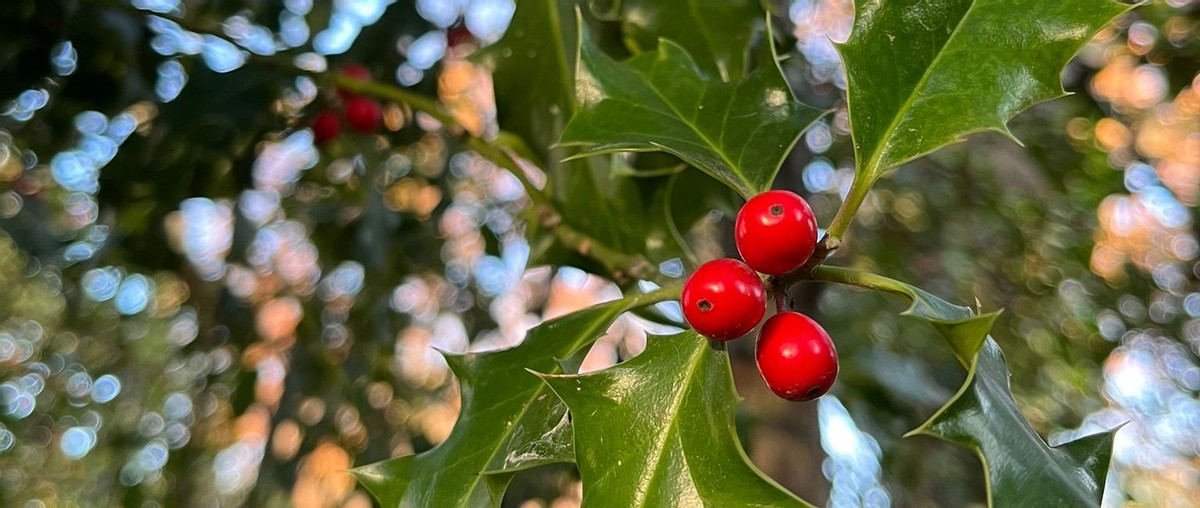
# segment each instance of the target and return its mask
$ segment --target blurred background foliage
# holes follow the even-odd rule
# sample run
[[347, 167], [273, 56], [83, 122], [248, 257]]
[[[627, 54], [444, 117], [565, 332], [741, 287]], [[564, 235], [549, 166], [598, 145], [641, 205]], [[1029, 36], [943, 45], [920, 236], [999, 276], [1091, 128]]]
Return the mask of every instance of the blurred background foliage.
[[[511, 347], [537, 322], [610, 298], [639, 282], [598, 265], [539, 226], [520, 180], [463, 147], [462, 134], [402, 104], [386, 103], [379, 134], [347, 133], [318, 149], [307, 126], [314, 113], [341, 105], [324, 72], [358, 61], [384, 81], [440, 100], [464, 129], [540, 161], [530, 179], [547, 184], [564, 221], [620, 250], [649, 258], [659, 279], [678, 278], [697, 261], [731, 253], [731, 194], [667, 156], [645, 155], [567, 163], [550, 146], [564, 118], [543, 53], [517, 65], [501, 38], [526, 0], [335, 0], [6, 0], [0, 14], [0, 506], [370, 506], [345, 469], [429, 448], [447, 436], [457, 414], [457, 389], [435, 347], [453, 352]], [[896, 170], [871, 194], [835, 263], [867, 269], [918, 285], [949, 300], [1006, 310], [994, 331], [1014, 372], [1013, 388], [1025, 414], [1052, 444], [1120, 425], [1105, 506], [1193, 506], [1200, 489], [1200, 256], [1195, 213], [1200, 187], [1200, 1], [1152, 0], [1104, 31], [1063, 74], [1071, 96], [1035, 107], [1011, 125], [1023, 147], [995, 135], [977, 136]], [[928, 438], [899, 439], [951, 395], [963, 373], [926, 327], [897, 318], [898, 306], [868, 292], [809, 284], [796, 289], [796, 304], [825, 323], [841, 353], [842, 375], [832, 394], [811, 405], [773, 399], [753, 370], [751, 340], [733, 346], [735, 376], [743, 396], [741, 432], [753, 461], [806, 499], [838, 506], [956, 506], [983, 501], [982, 471], [973, 455]], [[851, 0], [797, 0], [769, 3], [792, 89], [806, 103], [835, 110], [801, 139], [775, 185], [806, 194], [823, 224], [832, 217], [853, 176], [842, 71], [831, 41], [845, 41], [854, 11]], [[585, 2], [581, 10], [605, 49], [618, 56], [635, 52], [657, 36], [682, 37], [677, 24], [624, 16], [640, 2]], [[668, 304], [653, 316], [621, 318], [589, 354], [584, 369], [600, 368], [640, 352], [647, 332], [660, 333], [679, 316]], [[579, 505], [580, 485], [571, 467], [553, 467], [519, 475], [505, 503], [521, 507]], [[564, 21], [518, 18], [515, 36], [542, 37], [539, 26]]]

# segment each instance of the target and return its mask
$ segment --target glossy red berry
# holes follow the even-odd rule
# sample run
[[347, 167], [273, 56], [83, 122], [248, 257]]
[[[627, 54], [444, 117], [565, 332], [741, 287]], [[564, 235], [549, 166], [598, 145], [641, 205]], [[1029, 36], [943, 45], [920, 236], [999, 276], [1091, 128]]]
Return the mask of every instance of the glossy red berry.
[[782, 398], [795, 401], [812, 400], [826, 393], [834, 383], [838, 372], [837, 354], [833, 342], [823, 328], [812, 319], [802, 314], [788, 311], [777, 314], [768, 319], [761, 330], [756, 347], [756, 360], [761, 376], [772, 391]]
[[718, 259], [701, 265], [686, 281], [682, 291], [681, 300], [684, 317], [696, 331], [714, 340], [732, 340], [748, 333], [761, 321], [766, 309], [766, 292], [758, 275], [743, 262], [733, 259]]
[[327, 144], [337, 138], [340, 134], [341, 128], [340, 123], [336, 115], [331, 111], [327, 110], [323, 110], [316, 115], [313, 120], [311, 126], [313, 133], [315, 143], [319, 145]]
[[[371, 71], [365, 66], [358, 63], [350, 63], [340, 67], [339, 72], [341, 75], [361, 81], [367, 81], [371, 79]], [[348, 101], [353, 98], [360, 96], [353, 92], [339, 88], [338, 93], [344, 101]]]
[[817, 224], [811, 208], [803, 198], [792, 192], [784, 190], [775, 190], [762, 193], [750, 199], [739, 211], [735, 224], [735, 244], [744, 261], [752, 268], [765, 274], [780, 275], [793, 271], [805, 264], [813, 254], [817, 240]]
[[356, 130], [363, 133], [370, 133], [376, 131], [380, 124], [382, 116], [382, 108], [378, 101], [369, 98], [361, 97], [353, 97], [348, 100], [345, 107], [345, 115], [347, 123]]

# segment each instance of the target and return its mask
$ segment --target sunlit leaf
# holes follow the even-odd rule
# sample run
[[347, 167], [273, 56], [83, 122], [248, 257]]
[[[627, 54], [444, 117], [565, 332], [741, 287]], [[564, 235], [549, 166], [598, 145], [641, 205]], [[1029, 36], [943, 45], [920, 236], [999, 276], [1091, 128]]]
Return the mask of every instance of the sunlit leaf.
[[838, 47], [847, 70], [849, 111], [860, 180], [869, 184], [886, 171], [972, 133], [987, 130], [1008, 134], [1007, 121], [1030, 105], [1064, 95], [1059, 73], [1079, 48], [1112, 19], [1130, 7], [1107, 0], [855, 0], [856, 20], [849, 41]]
[[1017, 406], [1010, 389], [1010, 374], [999, 346], [988, 334], [999, 313], [977, 314], [968, 308], [951, 304], [913, 286], [879, 276], [823, 266], [814, 273], [817, 279], [851, 283], [893, 293], [908, 299], [912, 305], [901, 314], [927, 321], [938, 331], [967, 371], [967, 379], [954, 397], [923, 424], [908, 434], [933, 436], [974, 450], [981, 458], [987, 475], [989, 503], [994, 506], [1014, 507], [1035, 506], [1099, 506], [1112, 449], [1112, 432], [1087, 437], [1056, 447], [1049, 447], [1030, 425]]
[[592, 307], [545, 323], [531, 330], [523, 343], [515, 348], [494, 352], [445, 356], [460, 383], [462, 404], [461, 413], [449, 437], [436, 447], [418, 455], [396, 458], [354, 469], [354, 473], [383, 506], [426, 507], [474, 507], [498, 504], [513, 472], [543, 464], [569, 460], [570, 456], [562, 438], [566, 421], [566, 409], [537, 377], [529, 374], [526, 368], [544, 372], [561, 372], [557, 359], [569, 357], [596, 340], [619, 314], [635, 305], [640, 298], [633, 297]]
[[604, 54], [584, 32], [575, 79], [577, 110], [562, 136], [561, 144], [580, 147], [579, 157], [619, 151], [665, 151], [706, 172], [747, 197], [769, 189], [782, 162], [804, 129], [819, 117], [822, 113], [795, 100], [775, 60], [773, 45], [767, 42], [757, 69], [741, 80], [725, 83], [704, 74], [684, 48], [666, 39], [660, 41], [657, 51], [639, 55], [620, 63]]
[[808, 506], [758, 471], [749, 461], [739, 443], [733, 423], [738, 397], [734, 387], [727, 354], [693, 331], [671, 336], [649, 338], [645, 351], [637, 357], [608, 369], [584, 375], [548, 375], [543, 377], [570, 409], [574, 428], [576, 460], [583, 480], [583, 503], [587, 506], [665, 506], [773, 507]]

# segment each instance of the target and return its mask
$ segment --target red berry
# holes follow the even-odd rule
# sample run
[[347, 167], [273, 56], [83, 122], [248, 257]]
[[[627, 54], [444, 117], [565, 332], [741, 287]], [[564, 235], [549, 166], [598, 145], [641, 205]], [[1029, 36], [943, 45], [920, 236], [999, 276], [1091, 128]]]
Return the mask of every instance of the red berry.
[[682, 291], [681, 300], [684, 317], [697, 332], [716, 340], [732, 340], [748, 333], [759, 323], [765, 313], [766, 301], [766, 292], [758, 275], [743, 262], [733, 259], [718, 259], [701, 265], [687, 280]]
[[339, 71], [342, 75], [359, 80], [369, 80], [371, 77], [371, 72], [366, 66], [360, 63], [349, 63], [340, 67]]
[[376, 131], [381, 123], [382, 111], [380, 103], [372, 99], [360, 96], [350, 98], [347, 102], [345, 108], [345, 114], [347, 122], [351, 127], [360, 132], [365, 133], [370, 133]]
[[761, 376], [772, 391], [782, 398], [795, 401], [812, 400], [826, 393], [834, 383], [838, 373], [838, 363], [836, 350], [829, 336], [819, 324], [803, 314], [788, 311], [777, 314], [768, 319], [761, 330], [756, 347], [756, 360]]
[[755, 270], [770, 275], [781, 275], [795, 270], [805, 264], [813, 254], [816, 245], [817, 225], [813, 212], [805, 200], [795, 193], [784, 190], [775, 190], [762, 193], [750, 199], [739, 211], [735, 224], [735, 244], [744, 261]]
[[340, 135], [341, 126], [337, 117], [332, 111], [326, 110], [322, 110], [314, 118], [311, 124], [311, 128], [314, 135], [315, 144], [322, 145], [332, 141]]
[[[367, 81], [371, 79], [371, 71], [365, 66], [358, 63], [350, 63], [343, 66], [339, 69], [339, 73], [344, 76], [360, 81]], [[343, 101], [348, 101], [353, 98], [359, 96], [356, 93], [339, 88], [338, 93]]]

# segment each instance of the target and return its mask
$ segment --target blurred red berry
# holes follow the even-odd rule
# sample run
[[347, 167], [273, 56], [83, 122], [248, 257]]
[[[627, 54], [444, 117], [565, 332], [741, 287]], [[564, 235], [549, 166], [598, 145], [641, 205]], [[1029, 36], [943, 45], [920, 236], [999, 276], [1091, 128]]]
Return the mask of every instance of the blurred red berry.
[[[369, 69], [365, 66], [359, 63], [348, 63], [339, 68], [339, 73], [344, 76], [360, 81], [369, 81], [372, 77]], [[358, 97], [359, 94], [343, 89], [339, 88], [338, 91], [339, 96], [345, 101], [347, 101], [354, 97]]]
[[375, 132], [380, 126], [382, 114], [382, 109], [380, 103], [374, 99], [358, 96], [347, 100], [345, 108], [345, 115], [347, 123], [355, 130], [359, 132], [368, 133]]
[[473, 34], [464, 24], [460, 24], [448, 29], [447, 34], [447, 43], [449, 47], [453, 48], [463, 44], [472, 43], [475, 39]]
[[312, 120], [311, 126], [314, 136], [314, 140], [316, 144], [321, 145], [326, 144], [334, 140], [340, 135], [341, 129], [340, 123], [336, 115], [331, 110], [322, 110]]

